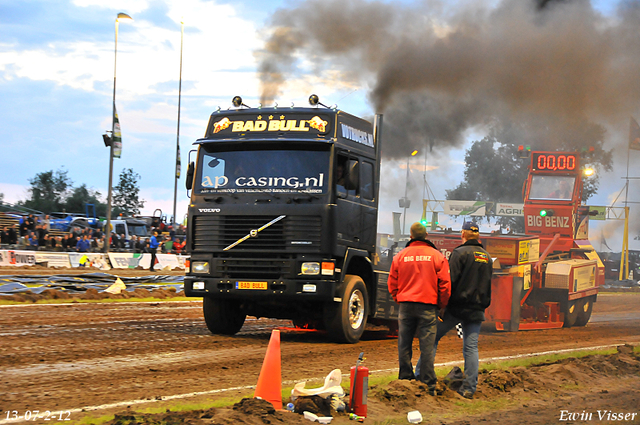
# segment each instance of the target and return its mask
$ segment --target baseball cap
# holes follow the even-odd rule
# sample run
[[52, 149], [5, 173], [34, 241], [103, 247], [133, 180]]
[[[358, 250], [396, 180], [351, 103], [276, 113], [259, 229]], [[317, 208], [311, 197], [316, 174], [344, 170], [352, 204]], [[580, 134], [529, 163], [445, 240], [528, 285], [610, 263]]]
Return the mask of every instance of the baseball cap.
[[479, 228], [475, 222], [464, 222], [462, 228], [462, 230], [466, 230], [474, 232], [479, 232]]

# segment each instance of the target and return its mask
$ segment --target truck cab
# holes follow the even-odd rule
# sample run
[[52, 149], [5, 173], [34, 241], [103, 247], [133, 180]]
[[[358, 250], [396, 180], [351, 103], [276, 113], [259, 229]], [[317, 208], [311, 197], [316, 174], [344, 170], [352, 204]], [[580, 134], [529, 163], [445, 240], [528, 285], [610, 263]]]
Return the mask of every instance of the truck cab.
[[364, 330], [369, 314], [375, 311], [376, 281], [373, 270], [376, 237], [379, 175], [379, 142], [376, 129], [371, 123], [336, 109], [315, 107], [303, 108], [240, 108], [212, 113], [204, 138], [196, 141], [196, 160], [190, 163], [187, 175], [187, 189], [191, 191], [188, 219], [186, 251], [190, 254], [190, 264], [185, 281], [185, 295], [203, 298], [204, 318], [212, 333], [233, 334], [239, 331], [247, 315], [294, 320], [296, 324], [326, 329], [334, 340], [356, 343]]

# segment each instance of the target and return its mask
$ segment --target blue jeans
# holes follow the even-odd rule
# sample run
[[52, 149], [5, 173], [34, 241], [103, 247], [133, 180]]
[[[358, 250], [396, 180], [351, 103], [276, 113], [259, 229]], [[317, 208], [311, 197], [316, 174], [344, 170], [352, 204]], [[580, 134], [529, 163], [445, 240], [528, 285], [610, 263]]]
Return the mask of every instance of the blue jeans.
[[417, 330], [420, 349], [420, 358], [419, 362], [423, 365], [422, 370], [418, 374], [417, 379], [425, 383], [431, 388], [435, 388], [437, 380], [434, 367], [436, 332], [437, 306], [411, 302], [401, 302], [400, 305], [398, 320], [399, 328], [398, 349], [399, 359], [399, 379], [416, 379], [411, 362], [412, 356], [412, 343]]
[[464, 372], [465, 378], [462, 386], [459, 392], [470, 391], [473, 395], [476, 392], [477, 386], [479, 363], [478, 340], [481, 326], [481, 322], [471, 322], [460, 319], [454, 316], [447, 309], [442, 321], [438, 321], [437, 332], [435, 343], [435, 350], [437, 350], [437, 344], [442, 337], [459, 323], [462, 323], [463, 335], [463, 346]]

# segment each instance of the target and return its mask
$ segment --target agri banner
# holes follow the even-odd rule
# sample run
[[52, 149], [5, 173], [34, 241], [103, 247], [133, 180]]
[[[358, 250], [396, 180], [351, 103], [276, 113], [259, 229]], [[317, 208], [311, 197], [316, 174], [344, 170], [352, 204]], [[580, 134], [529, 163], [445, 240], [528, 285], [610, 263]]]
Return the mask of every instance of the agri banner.
[[2, 250], [0, 253], [0, 265], [5, 266], [32, 266], [36, 264], [36, 258], [35, 251], [22, 251], [6, 250]]
[[42, 252], [37, 251], [35, 254], [37, 263], [46, 263], [48, 267], [54, 267], [52, 268], [63, 267], [67, 268], [71, 267], [68, 253]]
[[444, 201], [444, 213], [450, 215], [458, 215], [481, 216], [485, 216], [488, 210], [490, 210], [493, 203], [484, 201]]
[[93, 267], [97, 268], [101, 270], [109, 270], [111, 267], [108, 262], [105, 254], [97, 253], [68, 253], [70, 264], [71, 262], [71, 267]]
[[495, 215], [504, 216], [524, 216], [524, 203], [496, 203], [495, 210]]
[[591, 220], [606, 220], [607, 212], [607, 207], [605, 206], [589, 206], [589, 210], [590, 212], [597, 211], [597, 214], [588, 218]]

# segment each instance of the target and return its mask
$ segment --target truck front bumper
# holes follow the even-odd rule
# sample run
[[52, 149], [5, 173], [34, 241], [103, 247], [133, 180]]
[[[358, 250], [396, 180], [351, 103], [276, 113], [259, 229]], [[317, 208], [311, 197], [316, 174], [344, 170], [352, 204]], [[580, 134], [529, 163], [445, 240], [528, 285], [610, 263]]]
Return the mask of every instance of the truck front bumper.
[[336, 288], [337, 282], [333, 280], [320, 279], [316, 280], [300, 280], [286, 279], [276, 280], [238, 279], [234, 280], [195, 276], [186, 276], [184, 282], [184, 289], [186, 297], [213, 297], [243, 299], [259, 299], [264, 298], [309, 300], [326, 301], [333, 300]]

